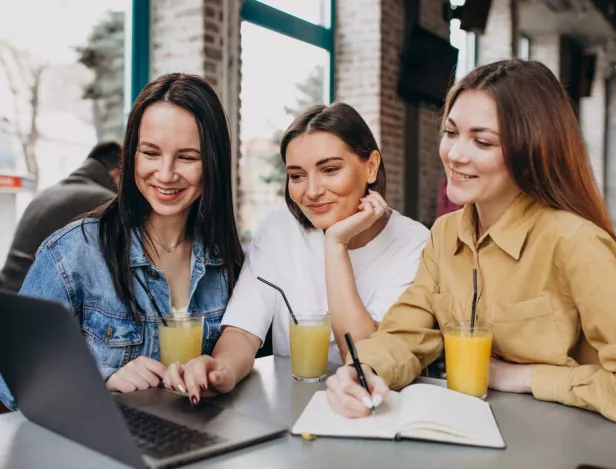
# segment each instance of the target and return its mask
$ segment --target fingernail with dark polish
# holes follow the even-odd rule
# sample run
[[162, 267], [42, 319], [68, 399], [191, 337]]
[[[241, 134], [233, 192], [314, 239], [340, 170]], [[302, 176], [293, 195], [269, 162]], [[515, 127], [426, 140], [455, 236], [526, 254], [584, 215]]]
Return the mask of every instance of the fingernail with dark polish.
[[194, 406], [198, 404], [199, 400], [197, 396], [191, 396], [190, 400], [192, 405]]
[[209, 390], [208, 389], [208, 387], [206, 383], [201, 383], [200, 386], [201, 389], [205, 391]]

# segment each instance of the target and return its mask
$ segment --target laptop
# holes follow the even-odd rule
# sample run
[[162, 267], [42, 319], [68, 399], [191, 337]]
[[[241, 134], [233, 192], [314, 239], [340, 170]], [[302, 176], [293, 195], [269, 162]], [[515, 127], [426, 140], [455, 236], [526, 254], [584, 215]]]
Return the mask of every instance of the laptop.
[[125, 394], [113, 394], [107, 390], [73, 313], [61, 304], [0, 291], [0, 371], [16, 401], [19, 409], [28, 420], [132, 467], [139, 468], [153, 468], [174, 467], [277, 437], [286, 433], [286, 428], [254, 420], [243, 414], [223, 407], [216, 403], [216, 399], [204, 399], [194, 408], [184, 396], [159, 388]]

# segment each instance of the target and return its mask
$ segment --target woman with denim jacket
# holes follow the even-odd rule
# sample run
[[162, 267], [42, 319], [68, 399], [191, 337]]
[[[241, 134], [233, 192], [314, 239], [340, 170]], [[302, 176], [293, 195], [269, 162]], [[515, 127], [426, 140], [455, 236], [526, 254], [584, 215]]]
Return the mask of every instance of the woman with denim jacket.
[[[158, 386], [166, 370], [160, 362], [157, 317], [157, 310], [168, 316], [176, 311], [204, 317], [202, 353], [210, 355], [219, 336], [219, 327], [223, 313], [243, 262], [243, 254], [236, 228], [232, 202], [230, 138], [224, 111], [213, 89], [201, 77], [169, 73], [148, 84], [135, 101], [128, 119], [123, 147], [122, 176], [117, 197], [82, 220], [76, 221], [50, 236], [39, 248], [36, 259], [23, 284], [20, 294], [59, 301], [71, 308], [77, 316], [84, 335], [109, 390], [119, 392], [129, 392]], [[4, 383], [0, 378], [0, 397], [11, 409], [16, 406]]]

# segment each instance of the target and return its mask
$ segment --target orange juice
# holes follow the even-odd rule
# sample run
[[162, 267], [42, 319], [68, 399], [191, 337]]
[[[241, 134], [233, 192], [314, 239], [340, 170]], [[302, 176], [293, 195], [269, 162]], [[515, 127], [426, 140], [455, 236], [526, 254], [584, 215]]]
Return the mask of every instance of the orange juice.
[[301, 381], [320, 381], [325, 375], [327, 370], [328, 356], [330, 340], [330, 332], [331, 328], [328, 315], [322, 320], [306, 320], [302, 317], [298, 317], [299, 324], [290, 324], [290, 348], [292, 373], [295, 378]]
[[469, 324], [468, 328], [459, 326], [449, 327], [445, 326], [444, 336], [447, 382], [447, 388], [477, 397], [483, 398], [487, 395], [488, 383], [488, 375], [492, 342], [492, 333], [490, 327], [480, 326], [475, 326], [472, 333]]
[[185, 363], [192, 359], [201, 355], [203, 336], [203, 317], [192, 317], [179, 320], [171, 318], [165, 318], [168, 326], [164, 326], [159, 320], [159, 339], [161, 363], [166, 366], [176, 362]]

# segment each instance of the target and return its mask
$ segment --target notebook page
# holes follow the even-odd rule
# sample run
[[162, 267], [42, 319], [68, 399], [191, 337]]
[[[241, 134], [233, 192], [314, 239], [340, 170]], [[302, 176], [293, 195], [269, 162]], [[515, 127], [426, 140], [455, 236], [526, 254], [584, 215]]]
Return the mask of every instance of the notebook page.
[[402, 411], [406, 424], [403, 433], [412, 434], [413, 427], [434, 432], [441, 428], [455, 441], [455, 435], [459, 435], [470, 442], [503, 448], [504, 443], [489, 404], [480, 399], [437, 386], [426, 384], [414, 384], [405, 389], [402, 393]]
[[377, 409], [376, 414], [371, 414], [367, 417], [355, 419], [346, 418], [334, 412], [328, 403], [325, 391], [318, 391], [314, 395], [291, 430], [293, 434], [310, 433], [314, 435], [393, 439], [400, 425], [400, 414], [401, 398], [398, 392], [390, 392], [387, 398]]

